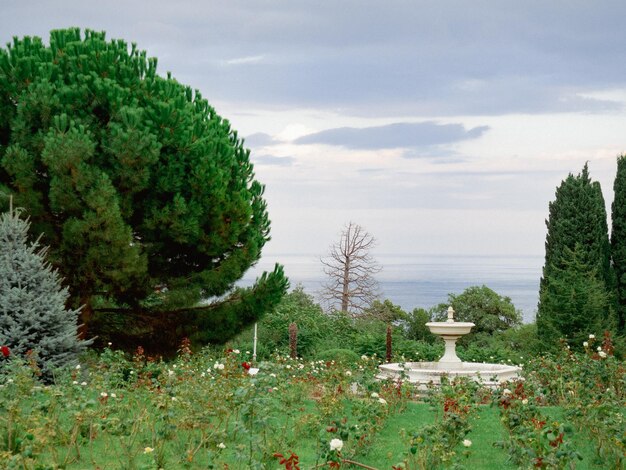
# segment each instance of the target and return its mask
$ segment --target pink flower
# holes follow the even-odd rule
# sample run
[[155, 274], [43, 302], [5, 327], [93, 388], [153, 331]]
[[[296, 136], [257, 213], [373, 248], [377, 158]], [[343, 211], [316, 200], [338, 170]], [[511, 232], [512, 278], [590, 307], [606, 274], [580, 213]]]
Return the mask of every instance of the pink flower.
[[6, 346], [1, 346], [0, 348], [1, 354], [2, 352], [3, 357], [8, 358], [10, 355], [10, 349]]

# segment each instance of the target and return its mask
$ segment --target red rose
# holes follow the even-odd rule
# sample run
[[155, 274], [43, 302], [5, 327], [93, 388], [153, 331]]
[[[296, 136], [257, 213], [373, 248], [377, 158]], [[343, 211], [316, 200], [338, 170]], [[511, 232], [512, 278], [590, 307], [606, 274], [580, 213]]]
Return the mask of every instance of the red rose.
[[4, 357], [6, 358], [10, 356], [10, 351], [8, 347], [6, 346], [1, 346], [0, 349], [1, 352]]
[[248, 362], [243, 362], [241, 365], [244, 369], [248, 371], [251, 367], [251, 363], [250, 365]]

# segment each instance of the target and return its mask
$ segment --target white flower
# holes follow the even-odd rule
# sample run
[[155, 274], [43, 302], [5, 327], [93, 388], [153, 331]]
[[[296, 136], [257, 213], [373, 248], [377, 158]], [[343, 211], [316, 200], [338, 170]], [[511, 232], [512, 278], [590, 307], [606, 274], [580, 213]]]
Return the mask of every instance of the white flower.
[[85, 386], [88, 384], [85, 382], [81, 382], [80, 386], [81, 384], [81, 386]]
[[78, 370], [81, 368], [80, 364], [79, 364], [75, 366], [75, 369]]
[[240, 350], [236, 349], [235, 348], [232, 352], [235, 354], [240, 354]]
[[466, 447], [471, 447], [472, 443], [472, 441], [468, 439], [464, 439], [466, 440], [463, 440], [463, 446]]
[[253, 376], [257, 374], [259, 372], [259, 368], [251, 368], [248, 370], [248, 374]]
[[340, 451], [343, 447], [343, 442], [341, 439], [335, 438], [330, 441], [330, 449], [331, 451], [335, 450]]
[[223, 370], [224, 368], [224, 364], [217, 362], [216, 362], [213, 367], [214, 369]]
[[112, 398], [117, 398], [116, 394], [115, 393], [111, 393], [110, 396]]
[[387, 401], [383, 398], [382, 397], [378, 399], [378, 402], [382, 404], [387, 404]]
[[299, 364], [298, 368], [301, 369], [305, 368], [304, 367], [304, 364]]
[[597, 348], [598, 353], [599, 352], [603, 350], [602, 349], [599, 345]]
[[275, 373], [271, 373], [270, 376], [270, 377], [275, 378], [276, 378], [276, 374]]
[[250, 351], [246, 351], [245, 353], [249, 355], [250, 353]]
[[78, 385], [78, 381], [74, 381], [72, 382], [74, 385]]
[[177, 401], [177, 397], [173, 396], [171, 398], [172, 401]]
[[600, 357], [602, 358], [606, 358], [607, 356], [607, 355], [604, 351], [600, 351], [599, 354]]
[[291, 369], [291, 365], [286, 365], [286, 369]]
[[204, 372], [203, 373], [202, 371], [201, 376], [203, 379], [206, 375], [206, 373]]
[[174, 371], [172, 370], [168, 370], [168, 375], [170, 376], [174, 375]]
[[345, 375], [348, 376], [352, 376], [352, 372], [348, 370], [349, 371], [345, 371]]
[[153, 448], [149, 447], [145, 447], [143, 453], [146, 454], [151, 453], [155, 450]]
[[368, 359], [367, 355], [362, 355], [361, 358], [362, 360], [366, 360]]
[[522, 404], [525, 405], [529, 404], [528, 403], [528, 399], [526, 398], [525, 398], [522, 400]]
[[371, 395], [371, 398], [379, 398], [379, 394], [375, 392], [374, 391]]
[[590, 334], [589, 337], [589, 339], [595, 339], [595, 335], [594, 334]]
[[583, 342], [583, 344], [584, 348], [588, 348], [589, 345], [587, 341]]
[[107, 343], [109, 347], [112, 346], [112, 342], [109, 342]]
[[225, 449], [226, 447], [226, 445], [222, 442], [221, 442], [216, 446], [221, 449]]
[[504, 389], [502, 393], [505, 397], [506, 396], [512, 395], [512, 392], [508, 389]]
[[105, 392], [101, 392], [100, 396], [104, 398], [108, 397], [108, 394]]

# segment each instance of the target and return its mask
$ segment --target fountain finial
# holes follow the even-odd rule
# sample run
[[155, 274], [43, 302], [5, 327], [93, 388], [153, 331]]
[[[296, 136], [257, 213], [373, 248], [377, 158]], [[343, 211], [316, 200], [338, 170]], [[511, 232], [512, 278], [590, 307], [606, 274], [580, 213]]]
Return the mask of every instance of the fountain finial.
[[454, 310], [452, 306], [449, 306], [447, 310], [447, 317], [448, 315], [447, 323], [453, 323], [454, 321]]

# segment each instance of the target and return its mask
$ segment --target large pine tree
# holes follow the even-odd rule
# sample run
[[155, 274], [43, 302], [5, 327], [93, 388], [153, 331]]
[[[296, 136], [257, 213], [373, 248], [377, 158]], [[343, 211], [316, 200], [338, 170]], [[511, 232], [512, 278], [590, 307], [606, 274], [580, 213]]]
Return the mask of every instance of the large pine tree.
[[[540, 287], [540, 297], [537, 316], [538, 333], [548, 347], [552, 344], [555, 337], [574, 338], [578, 336], [577, 329], [597, 328], [600, 324], [604, 327], [609, 327], [612, 318], [615, 278], [611, 263], [606, 208], [599, 183], [591, 180], [586, 163], [582, 173], [576, 176], [569, 174], [557, 189], [555, 200], [549, 204], [549, 218], [546, 223], [548, 229], [545, 246], [545, 262]], [[569, 277], [574, 268], [578, 276], [586, 276], [589, 284], [594, 286], [594, 292], [599, 285], [606, 294], [604, 308], [599, 310], [595, 304], [586, 307], [577, 303], [575, 308], [561, 296], [549, 297], [555, 286], [562, 284], [562, 280]], [[579, 315], [600, 315], [600, 310], [603, 317], [599, 323], [590, 316], [586, 325], [580, 322]], [[598, 299], [595, 294], [589, 298]]]
[[89, 343], [77, 339], [77, 320], [80, 311], [66, 309], [65, 303], [69, 295], [68, 288], [62, 288], [60, 275], [45, 260], [46, 249], [39, 246], [38, 241], [28, 243], [29, 223], [19, 217], [17, 211], [11, 210], [0, 215], [0, 344], [8, 346], [13, 354], [24, 357], [29, 350], [34, 351], [45, 378], [50, 379], [55, 369], [76, 362], [78, 353]]
[[[254, 287], [228, 295], [247, 269], [259, 260], [263, 246], [269, 239], [269, 221], [262, 183], [256, 182], [248, 151], [228, 121], [220, 117], [200, 93], [156, 72], [157, 61], [135, 46], [120, 40], [107, 41], [103, 33], [71, 29], [52, 32], [47, 46], [38, 38], [17, 38], [5, 49], [0, 48], [0, 193], [13, 194], [17, 204], [26, 209], [35, 234], [44, 233], [44, 242], [50, 246], [49, 259], [65, 278], [70, 289], [70, 305], [83, 307], [80, 321], [103, 339], [110, 334], [133, 349], [138, 344], [174, 350], [183, 335], [199, 341], [225, 341], [279, 302], [288, 285], [281, 268], [261, 277]], [[204, 299], [219, 299], [209, 306], [203, 303]]]
[[611, 243], [613, 264], [616, 276], [617, 290], [617, 316], [618, 326], [621, 332], [625, 331], [626, 315], [626, 154], [617, 158], [617, 171], [614, 183], [614, 199], [612, 205], [612, 224]]

